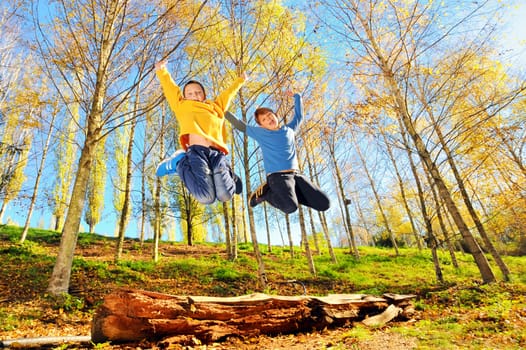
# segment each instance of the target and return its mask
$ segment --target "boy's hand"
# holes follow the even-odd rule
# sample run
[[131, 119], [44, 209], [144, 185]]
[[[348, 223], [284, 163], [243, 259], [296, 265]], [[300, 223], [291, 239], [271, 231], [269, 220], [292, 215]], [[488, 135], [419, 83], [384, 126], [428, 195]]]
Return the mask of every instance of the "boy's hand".
[[240, 77], [241, 77], [246, 81], [250, 80], [249, 79], [249, 74], [245, 71], [241, 73]]
[[156, 63], [155, 64], [155, 69], [158, 70], [162, 70], [166, 68], [167, 60], [165, 59]]
[[291, 97], [295, 96], [294, 95], [294, 93], [292, 91], [288, 90], [285, 91], [286, 96]]

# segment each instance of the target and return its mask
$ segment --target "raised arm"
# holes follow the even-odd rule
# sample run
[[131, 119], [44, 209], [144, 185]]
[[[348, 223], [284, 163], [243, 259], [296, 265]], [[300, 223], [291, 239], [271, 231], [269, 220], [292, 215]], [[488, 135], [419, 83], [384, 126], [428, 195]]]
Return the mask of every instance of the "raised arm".
[[248, 77], [247, 73], [242, 73], [230, 86], [230, 87], [225, 90], [215, 99], [215, 103], [224, 111], [228, 110], [231, 102], [235, 95], [246, 81]]
[[[295, 132], [303, 120], [303, 110], [302, 99], [301, 95], [297, 94], [293, 94], [295, 103], [294, 110], [294, 116], [292, 120], [288, 125], [291, 129], [292, 128]], [[288, 92], [289, 96], [293, 93]]]
[[165, 96], [172, 109], [176, 108], [182, 98], [182, 94], [180, 88], [176, 85], [166, 67], [166, 60], [159, 62], [155, 64], [156, 74], [159, 80]]
[[236, 118], [233, 114], [228, 111], [226, 111], [225, 114], [225, 118], [232, 124], [234, 128], [245, 133], [246, 131], [246, 123]]

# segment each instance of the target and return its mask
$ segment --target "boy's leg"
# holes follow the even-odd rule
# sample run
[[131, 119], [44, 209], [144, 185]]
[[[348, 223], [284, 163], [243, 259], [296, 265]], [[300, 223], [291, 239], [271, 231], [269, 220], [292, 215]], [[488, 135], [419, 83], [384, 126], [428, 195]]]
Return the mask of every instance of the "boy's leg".
[[243, 189], [243, 184], [241, 178], [231, 170], [232, 175], [234, 180], [235, 186], [235, 194], [241, 194]]
[[330, 206], [330, 201], [327, 195], [319, 188], [315, 185], [310, 182], [306, 177], [300, 174], [295, 174], [295, 188], [298, 201], [301, 204], [312, 208], [319, 211], [326, 211]]
[[186, 157], [184, 157], [177, 163], [177, 172], [191, 195], [194, 196], [197, 201], [203, 204], [210, 204], [214, 202], [216, 197], [212, 173], [208, 159], [209, 151], [207, 147], [194, 145], [189, 147], [186, 153]]
[[178, 149], [173, 155], [168, 158], [164, 159], [158, 166], [156, 169], [156, 176], [162, 177], [163, 176], [167, 175], [176, 174], [177, 172], [177, 165], [180, 160], [184, 157], [186, 153], [183, 149]]
[[254, 191], [250, 194], [249, 199], [249, 203], [250, 207], [254, 207], [263, 202], [264, 202], [267, 195], [270, 189], [267, 183], [263, 183]]
[[222, 202], [229, 201], [237, 191], [242, 190], [240, 179], [237, 179], [238, 183], [236, 185], [236, 175], [232, 171], [225, 154], [220, 151], [210, 148], [210, 161], [215, 189], [216, 199]]
[[274, 207], [288, 214], [295, 212], [298, 207], [298, 200], [296, 196], [294, 173], [273, 173], [267, 176], [267, 183], [269, 187], [268, 191], [264, 196], [265, 200]]

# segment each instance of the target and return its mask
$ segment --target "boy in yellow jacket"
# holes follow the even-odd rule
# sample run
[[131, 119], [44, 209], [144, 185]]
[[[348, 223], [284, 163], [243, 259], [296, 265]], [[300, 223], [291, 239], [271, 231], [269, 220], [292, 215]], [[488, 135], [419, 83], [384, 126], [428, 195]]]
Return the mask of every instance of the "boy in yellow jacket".
[[160, 163], [156, 171], [156, 176], [163, 176], [177, 173], [191, 194], [202, 204], [210, 204], [217, 200], [224, 202], [230, 200], [234, 193], [240, 194], [242, 190], [241, 181], [232, 171], [226, 157], [229, 152], [226, 143], [227, 131], [224, 122], [224, 114], [234, 97], [245, 81], [246, 75], [235, 80], [229, 88], [224, 91], [213, 101], [206, 100], [206, 94], [204, 88], [199, 82], [192, 80], [186, 83], [182, 91], [174, 82], [166, 68], [166, 61], [162, 61], [156, 64], [156, 74], [160, 81], [165, 96], [179, 124], [180, 130], [179, 141], [183, 149], [177, 151], [169, 158]]

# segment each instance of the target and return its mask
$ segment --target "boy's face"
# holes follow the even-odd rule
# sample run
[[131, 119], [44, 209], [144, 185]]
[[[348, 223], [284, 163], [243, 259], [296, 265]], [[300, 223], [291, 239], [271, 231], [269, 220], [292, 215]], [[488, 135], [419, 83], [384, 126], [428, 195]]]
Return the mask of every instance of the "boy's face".
[[279, 121], [276, 115], [272, 112], [268, 111], [269, 112], [264, 112], [260, 114], [258, 114], [258, 124], [262, 127], [269, 130], [277, 130], [279, 127]]
[[183, 94], [185, 99], [203, 102], [205, 99], [205, 94], [203, 90], [199, 84], [193, 83], [189, 83], [191, 84], [186, 85], [184, 89]]

